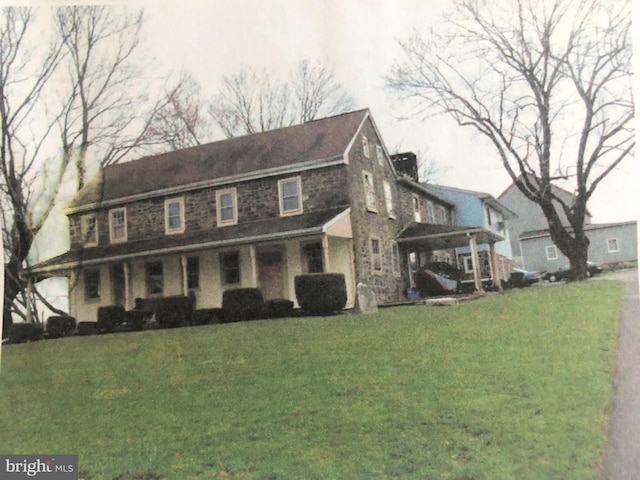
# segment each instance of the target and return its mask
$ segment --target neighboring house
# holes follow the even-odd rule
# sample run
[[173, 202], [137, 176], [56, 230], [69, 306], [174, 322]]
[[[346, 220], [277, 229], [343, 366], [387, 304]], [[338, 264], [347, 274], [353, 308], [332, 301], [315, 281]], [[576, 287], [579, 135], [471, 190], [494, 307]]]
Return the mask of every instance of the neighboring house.
[[[585, 225], [585, 232], [590, 242], [588, 252], [588, 259], [595, 263], [603, 264], [637, 260], [637, 222], [632, 220], [627, 222], [602, 224], [591, 224]], [[528, 269], [535, 270], [555, 271], [568, 264], [569, 260], [552, 242], [548, 229], [535, 231], [523, 232], [520, 236], [520, 242], [524, 256], [524, 261]]]
[[24, 273], [31, 281], [58, 276], [68, 277], [70, 314], [80, 320], [96, 320], [98, 306], [119, 305], [132, 309], [136, 299], [180, 295], [194, 295], [197, 308], [220, 307], [224, 290], [243, 287], [259, 287], [265, 299], [284, 298], [295, 301], [294, 276], [305, 273], [337, 272], [345, 275], [347, 286], [347, 307], [353, 307], [357, 282], [372, 286], [380, 303], [402, 301], [413, 280], [410, 262], [431, 260], [434, 251], [458, 247], [500, 242], [504, 236], [483, 227], [454, 226], [453, 205], [422, 186], [402, 161], [397, 172], [369, 111], [360, 110], [295, 126], [239, 137], [105, 167], [102, 173], [75, 197], [67, 209], [71, 246], [69, 252], [26, 269]]
[[[514, 267], [525, 269], [534, 269], [533, 265], [528, 264], [524, 259], [525, 253], [521, 248], [520, 237], [524, 232], [548, 230], [548, 222], [539, 205], [530, 200], [522, 193], [514, 182], [498, 197], [498, 200], [517, 215], [507, 220], [507, 224], [509, 231], [512, 256]], [[553, 194], [567, 203], [571, 203], [573, 196], [571, 193], [558, 187], [553, 186]], [[570, 225], [559, 203], [556, 203], [556, 208], [564, 225]], [[588, 212], [585, 216], [585, 225], [591, 224], [591, 217]]]
[[[512, 256], [510, 234], [506, 221], [516, 219], [516, 214], [492, 196], [486, 193], [438, 185], [429, 184], [424, 187], [454, 204], [456, 215], [455, 221], [456, 225], [473, 227], [481, 227], [504, 237], [503, 241], [495, 243], [495, 249], [498, 267], [497, 277], [505, 281], [509, 279], [512, 267]], [[457, 263], [463, 267], [465, 274], [463, 281], [473, 281], [473, 262], [472, 253], [469, 246], [456, 248]], [[493, 269], [490, 259], [490, 245], [485, 244], [478, 247], [479, 262], [482, 281], [487, 281], [493, 278]]]

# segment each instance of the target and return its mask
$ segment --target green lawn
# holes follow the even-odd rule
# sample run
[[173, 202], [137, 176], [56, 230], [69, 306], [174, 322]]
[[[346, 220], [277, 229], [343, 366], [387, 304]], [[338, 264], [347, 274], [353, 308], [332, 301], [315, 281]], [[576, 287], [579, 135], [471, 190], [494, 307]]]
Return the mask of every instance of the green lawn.
[[58, 453], [79, 454], [82, 478], [155, 479], [382, 479], [596, 479], [605, 440], [604, 430], [622, 287], [618, 282], [594, 281], [583, 283], [514, 291], [451, 307], [410, 306], [384, 309], [378, 314], [277, 320], [54, 340], [3, 347], [0, 380], [0, 453]]

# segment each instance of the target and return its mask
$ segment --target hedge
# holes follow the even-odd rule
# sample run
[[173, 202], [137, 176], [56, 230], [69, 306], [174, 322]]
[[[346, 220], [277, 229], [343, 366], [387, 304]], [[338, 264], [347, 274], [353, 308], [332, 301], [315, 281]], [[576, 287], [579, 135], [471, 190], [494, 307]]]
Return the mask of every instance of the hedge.
[[311, 314], [316, 315], [328, 315], [340, 311], [345, 307], [347, 298], [346, 283], [344, 275], [337, 273], [321, 273], [319, 274], [309, 274], [296, 276], [294, 280], [296, 297], [301, 308]]
[[190, 323], [194, 305], [194, 298], [190, 296], [176, 296], [174, 297], [166, 297], [158, 299], [155, 308], [155, 316], [158, 326], [165, 328], [174, 328], [189, 325]]
[[49, 338], [59, 338], [67, 336], [74, 332], [76, 328], [76, 319], [70, 316], [50, 316], [46, 322], [46, 333]]
[[8, 343], [21, 343], [40, 340], [43, 336], [43, 329], [31, 323], [13, 323], [9, 329], [8, 338]]
[[265, 316], [268, 318], [285, 318], [293, 316], [293, 308], [294, 304], [292, 301], [285, 299], [273, 299], [265, 302]]
[[224, 319], [225, 322], [231, 322], [247, 320], [252, 320], [262, 318], [264, 314], [264, 302], [263, 297], [259, 289], [255, 288], [238, 288], [224, 291], [222, 304]]
[[114, 332], [118, 326], [124, 322], [125, 309], [121, 306], [104, 306], [98, 308], [97, 317], [97, 326], [100, 332], [107, 333]]

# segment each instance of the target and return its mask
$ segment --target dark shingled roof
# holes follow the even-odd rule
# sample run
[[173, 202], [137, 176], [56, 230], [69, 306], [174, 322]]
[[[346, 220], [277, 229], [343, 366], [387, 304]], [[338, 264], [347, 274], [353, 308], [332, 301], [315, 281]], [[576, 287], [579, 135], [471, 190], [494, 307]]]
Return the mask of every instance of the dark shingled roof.
[[182, 235], [172, 235], [145, 240], [112, 244], [69, 251], [61, 255], [32, 266], [29, 270], [36, 273], [68, 268], [72, 265], [89, 262], [96, 260], [105, 261], [125, 256], [131, 258], [162, 253], [168, 251], [193, 251], [221, 245], [239, 245], [261, 240], [266, 240], [279, 235], [289, 237], [297, 235], [321, 234], [323, 226], [340, 214], [346, 211], [348, 205], [334, 208], [285, 217], [271, 218]]
[[329, 161], [337, 159], [343, 155], [363, 121], [368, 114], [368, 110], [359, 110], [294, 126], [225, 140], [190, 148], [142, 158], [137, 160], [105, 167], [102, 178], [90, 182], [69, 205], [70, 209], [92, 204], [165, 189], [285, 167], [299, 163]]

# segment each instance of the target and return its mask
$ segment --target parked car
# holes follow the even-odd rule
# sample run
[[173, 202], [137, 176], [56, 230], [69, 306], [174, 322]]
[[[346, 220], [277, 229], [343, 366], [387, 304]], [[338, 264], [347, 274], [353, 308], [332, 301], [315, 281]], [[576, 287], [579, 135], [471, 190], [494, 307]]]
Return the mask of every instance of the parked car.
[[544, 276], [545, 272], [529, 271], [517, 268], [513, 268], [510, 276], [509, 281], [512, 287], [520, 288], [529, 286], [538, 283], [540, 279]]
[[[568, 263], [556, 271], [546, 273], [542, 278], [550, 282], [554, 282], [564, 280], [571, 280], [575, 278], [575, 273]], [[597, 274], [602, 273], [603, 270], [601, 265], [596, 264], [592, 262], [588, 261], [587, 264], [587, 276], [590, 277]]]

